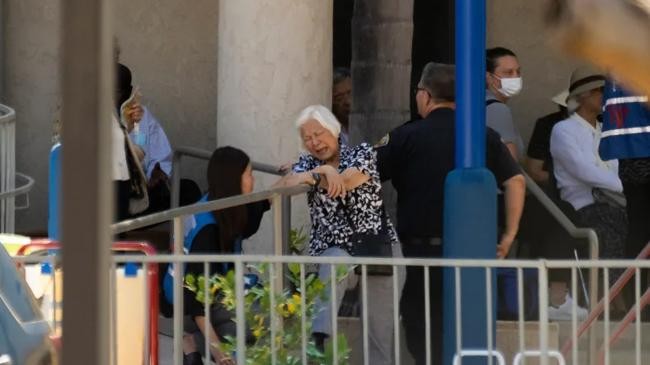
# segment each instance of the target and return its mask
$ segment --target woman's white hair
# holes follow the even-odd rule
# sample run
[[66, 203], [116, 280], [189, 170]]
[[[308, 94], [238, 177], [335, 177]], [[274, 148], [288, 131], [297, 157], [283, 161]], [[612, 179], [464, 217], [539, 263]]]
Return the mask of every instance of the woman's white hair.
[[295, 125], [298, 130], [300, 130], [301, 126], [312, 119], [317, 121], [326, 129], [331, 132], [334, 137], [338, 138], [341, 130], [341, 124], [330, 110], [326, 107], [322, 105], [311, 105], [302, 110], [296, 120]]

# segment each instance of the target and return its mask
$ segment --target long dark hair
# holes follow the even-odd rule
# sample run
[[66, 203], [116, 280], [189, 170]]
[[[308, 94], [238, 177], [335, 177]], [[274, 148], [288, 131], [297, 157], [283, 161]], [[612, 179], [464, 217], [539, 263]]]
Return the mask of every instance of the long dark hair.
[[[251, 160], [245, 152], [233, 147], [227, 146], [218, 148], [214, 151], [209, 162], [207, 173], [208, 185], [208, 199], [213, 200], [238, 195], [242, 193], [241, 186], [242, 176]], [[213, 213], [218, 223], [220, 235], [220, 248], [222, 252], [232, 252], [234, 241], [242, 235], [247, 223], [247, 210], [245, 206], [234, 207], [215, 211]]]

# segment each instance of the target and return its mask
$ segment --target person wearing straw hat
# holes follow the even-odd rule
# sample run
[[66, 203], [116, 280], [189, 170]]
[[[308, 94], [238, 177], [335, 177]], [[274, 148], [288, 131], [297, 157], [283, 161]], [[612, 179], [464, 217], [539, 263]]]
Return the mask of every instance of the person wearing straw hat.
[[[598, 154], [598, 150], [601, 137], [601, 124], [598, 119], [602, 111], [603, 90], [605, 85], [605, 76], [600, 72], [590, 67], [580, 67], [571, 74], [568, 100], [576, 101], [577, 109], [570, 117], [558, 123], [553, 129], [551, 134], [550, 149], [553, 160], [553, 169], [561, 199], [568, 202], [576, 211], [575, 219], [577, 225], [592, 228], [596, 231], [600, 244], [600, 258], [625, 258], [625, 243], [627, 232], [627, 219], [625, 209], [616, 201], [615, 196], [622, 193], [623, 187], [618, 175], [618, 160], [603, 161]], [[610, 285], [620, 276], [620, 270], [611, 270]], [[617, 309], [622, 309], [619, 305]]]
[[[575, 213], [573, 208], [566, 202], [560, 200], [558, 191], [555, 185], [555, 180], [551, 174], [553, 170], [550, 143], [552, 129], [558, 123], [568, 118], [576, 109], [575, 100], [571, 99], [567, 107], [567, 99], [570, 91], [566, 89], [549, 99], [558, 106], [558, 110], [542, 117], [537, 120], [528, 146], [525, 167], [530, 176], [563, 211], [568, 217], [572, 217]], [[534, 195], [526, 197], [526, 202], [523, 214], [520, 235], [520, 241], [528, 245], [531, 257], [536, 257], [548, 259], [572, 259], [574, 255], [574, 250], [578, 250], [580, 241], [570, 236], [565, 230]], [[570, 273], [565, 270], [550, 270], [549, 275], [549, 319], [554, 320], [565, 320], [570, 319], [573, 299], [568, 289], [570, 284]], [[585, 308], [577, 307], [577, 313], [578, 319], [583, 320], [589, 314]], [[562, 246], [556, 243], [563, 242]], [[573, 293], [576, 298], [578, 293]]]

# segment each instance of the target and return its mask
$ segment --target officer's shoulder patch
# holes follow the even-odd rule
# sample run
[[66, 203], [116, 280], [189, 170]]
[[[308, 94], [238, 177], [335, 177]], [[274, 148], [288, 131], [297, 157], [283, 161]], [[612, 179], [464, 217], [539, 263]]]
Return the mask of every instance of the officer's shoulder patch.
[[390, 138], [390, 134], [388, 133], [378, 141], [374, 146], [376, 148], [382, 147], [387, 145], [389, 142]]

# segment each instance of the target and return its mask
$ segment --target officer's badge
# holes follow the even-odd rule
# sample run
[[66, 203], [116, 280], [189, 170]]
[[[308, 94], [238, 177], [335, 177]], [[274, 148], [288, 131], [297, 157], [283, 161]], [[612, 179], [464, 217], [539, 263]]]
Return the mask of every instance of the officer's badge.
[[387, 134], [379, 140], [374, 146], [374, 148], [377, 148], [385, 146], [389, 143], [390, 138], [390, 134]]

